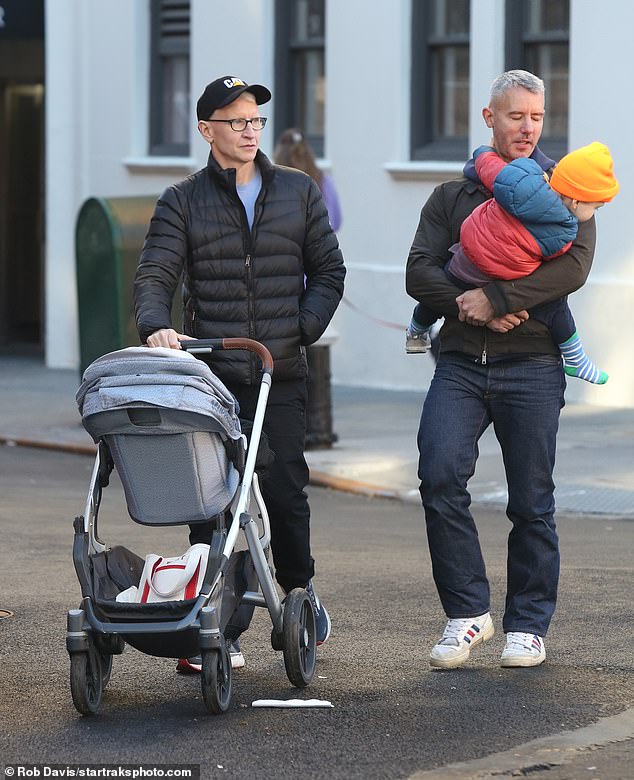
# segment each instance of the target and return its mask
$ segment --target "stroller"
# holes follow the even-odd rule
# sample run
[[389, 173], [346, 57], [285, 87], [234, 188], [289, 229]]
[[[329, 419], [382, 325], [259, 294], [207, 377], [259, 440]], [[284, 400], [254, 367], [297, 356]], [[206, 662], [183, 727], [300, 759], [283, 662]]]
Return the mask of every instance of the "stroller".
[[[244, 627], [244, 610], [249, 616], [255, 606], [267, 608], [272, 622], [271, 643], [274, 650], [282, 651], [288, 680], [299, 689], [312, 682], [316, 655], [315, 615], [309, 596], [301, 587], [288, 592], [282, 604], [275, 584], [270, 561], [270, 531], [266, 508], [259, 487], [256, 463], [273, 369], [272, 358], [266, 346], [250, 339], [232, 338], [184, 341], [183, 350], [131, 347], [101, 356], [86, 369], [76, 397], [83, 424], [98, 446], [84, 513], [74, 520], [73, 561], [82, 592], [81, 608], [68, 610], [66, 643], [70, 658], [70, 686], [74, 705], [82, 715], [96, 714], [112, 670], [113, 656], [122, 653], [126, 643], [145, 654], [161, 657], [186, 658], [201, 655], [201, 693], [207, 709], [216, 715], [229, 709], [232, 690], [232, 671], [229, 647]], [[124, 546], [107, 546], [98, 535], [98, 516], [103, 491], [114, 468], [120, 476], [130, 517], [138, 523], [153, 526], [211, 523], [207, 567], [197, 596], [151, 603], [123, 603], [116, 596], [139, 582], [145, 560]], [[211, 363], [215, 351], [230, 349], [250, 350], [261, 360], [262, 378], [249, 442], [242, 432], [235, 398], [197, 355], [204, 353]], [[246, 549], [234, 550], [241, 531], [246, 539]]]

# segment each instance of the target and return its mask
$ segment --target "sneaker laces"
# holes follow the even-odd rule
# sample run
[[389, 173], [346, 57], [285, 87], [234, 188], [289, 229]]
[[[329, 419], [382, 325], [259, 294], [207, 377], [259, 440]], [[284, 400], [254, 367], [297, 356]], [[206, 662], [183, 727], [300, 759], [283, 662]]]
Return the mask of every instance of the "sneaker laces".
[[446, 625], [441, 640], [437, 643], [440, 645], [453, 646], [459, 646], [467, 630], [476, 622], [476, 618], [465, 618], [463, 619], [449, 619]]
[[[532, 633], [518, 632], [509, 632], [507, 635], [506, 649], [518, 649], [535, 653], [539, 652], [534, 643], [536, 635]], [[541, 645], [541, 640], [538, 641]]]

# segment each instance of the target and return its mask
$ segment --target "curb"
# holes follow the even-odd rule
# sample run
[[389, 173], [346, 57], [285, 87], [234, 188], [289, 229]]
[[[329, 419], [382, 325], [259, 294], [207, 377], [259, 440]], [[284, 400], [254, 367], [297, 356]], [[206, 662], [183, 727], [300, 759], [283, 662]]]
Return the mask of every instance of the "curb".
[[[399, 492], [380, 486], [364, 483], [359, 481], [333, 475], [320, 471], [310, 469], [309, 485], [376, 498], [403, 500]], [[0, 434], [0, 444], [7, 446], [17, 446], [49, 450], [73, 454], [95, 456], [97, 446], [89, 444], [78, 444], [30, 438]]]
[[[420, 506], [418, 491], [408, 491], [396, 490], [383, 486], [334, 475], [309, 467], [309, 485], [372, 498], [393, 500]], [[26, 447], [94, 457], [96, 453], [96, 445], [65, 442], [56, 442], [48, 440], [0, 434], [0, 445]], [[588, 512], [570, 509], [557, 509], [557, 517], [575, 517], [586, 516], [599, 517], [605, 520], [633, 519], [629, 514]], [[505, 512], [504, 506], [474, 499], [471, 505], [493, 512]]]
[[72, 454], [90, 455], [94, 456], [96, 453], [96, 446], [88, 444], [84, 445], [80, 444], [57, 442], [53, 442], [46, 440], [32, 439], [0, 434], [0, 443], [9, 446], [18, 446], [56, 451], [64, 452]]
[[374, 498], [392, 499], [403, 500], [402, 496], [400, 492], [383, 487], [365, 483], [359, 481], [333, 475], [321, 471], [310, 469], [310, 473], [309, 484], [318, 487], [322, 487], [340, 491], [363, 495]]
[[[526, 776], [534, 772], [540, 775], [545, 771], [568, 766], [570, 770], [568, 777], [581, 777], [574, 772], [577, 767], [571, 765], [575, 758], [587, 751], [594, 751], [634, 739], [634, 709], [629, 708], [616, 715], [603, 718], [593, 724], [531, 741], [502, 752], [465, 762], [460, 762], [410, 775], [409, 780], [491, 780], [499, 777]], [[600, 776], [610, 776], [605, 765]]]

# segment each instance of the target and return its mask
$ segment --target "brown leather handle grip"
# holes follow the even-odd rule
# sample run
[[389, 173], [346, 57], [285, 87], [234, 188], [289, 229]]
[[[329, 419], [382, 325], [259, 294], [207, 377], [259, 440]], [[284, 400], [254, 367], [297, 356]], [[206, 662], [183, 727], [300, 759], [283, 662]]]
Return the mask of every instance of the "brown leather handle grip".
[[266, 346], [256, 340], [248, 338], [225, 338], [223, 339], [189, 339], [180, 341], [181, 346], [185, 351], [194, 352], [212, 352], [215, 350], [236, 349], [252, 351], [260, 357], [263, 372], [272, 375], [274, 366], [273, 359], [270, 352]]

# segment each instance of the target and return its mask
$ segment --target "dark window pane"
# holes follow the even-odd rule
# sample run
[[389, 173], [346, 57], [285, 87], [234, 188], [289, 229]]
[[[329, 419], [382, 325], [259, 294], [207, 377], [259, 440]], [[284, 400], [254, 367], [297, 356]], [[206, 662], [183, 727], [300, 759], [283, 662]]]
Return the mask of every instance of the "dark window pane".
[[470, 0], [433, 0], [432, 23], [434, 35], [443, 37], [458, 34], [469, 34]]
[[297, 113], [297, 119], [295, 123], [302, 127], [308, 137], [323, 136], [324, 132], [325, 98], [324, 57], [324, 50], [309, 50], [297, 54], [295, 58], [295, 68], [296, 78], [294, 103]]
[[164, 133], [163, 142], [170, 144], [187, 144], [189, 139], [190, 118], [189, 113], [189, 59], [185, 57], [172, 57], [164, 59], [163, 67], [164, 85], [162, 107], [163, 111], [162, 124]]
[[185, 0], [154, 0], [150, 5], [152, 19], [151, 62], [150, 153], [154, 155], [189, 154], [190, 102], [189, 63], [190, 31], [190, 3]]
[[469, 47], [447, 46], [439, 49], [432, 54], [432, 104], [434, 113], [433, 132], [433, 140], [464, 137], [468, 135], [469, 81]]
[[568, 33], [569, 27], [569, 0], [530, 0], [525, 4], [526, 24], [526, 31], [529, 33], [541, 33], [564, 32]]
[[506, 0], [506, 68], [523, 68], [536, 74], [544, 80], [546, 89], [546, 111], [542, 136], [540, 144], [551, 156], [558, 158], [565, 152], [568, 132], [569, 52], [570, 0], [524, 0], [523, 4], [512, 0]]
[[412, 0], [412, 42], [411, 120], [411, 155], [413, 159], [460, 160], [466, 156], [468, 140], [470, 21], [470, 0]]
[[309, 41], [316, 38], [323, 38], [325, 34], [325, 0], [295, 0], [293, 11], [293, 21], [292, 36], [297, 41]]
[[276, 66], [275, 81], [276, 95], [274, 124], [276, 136], [289, 126], [297, 126], [302, 128], [316, 155], [320, 157], [324, 153], [325, 77], [325, 25], [326, 0], [276, 0]]

